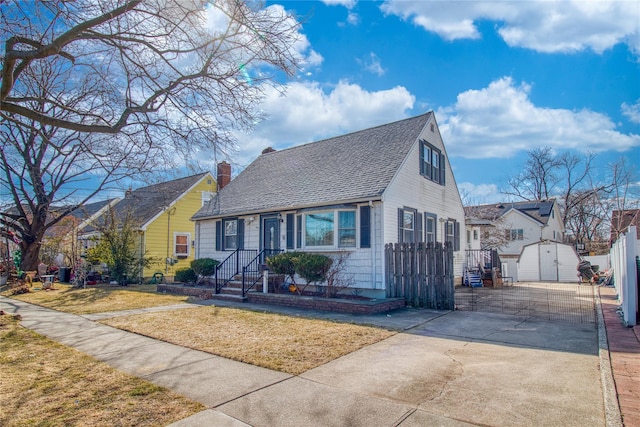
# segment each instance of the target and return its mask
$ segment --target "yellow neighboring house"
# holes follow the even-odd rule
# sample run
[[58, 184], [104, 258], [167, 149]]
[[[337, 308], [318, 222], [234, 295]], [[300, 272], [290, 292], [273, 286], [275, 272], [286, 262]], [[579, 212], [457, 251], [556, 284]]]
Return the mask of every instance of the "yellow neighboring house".
[[[129, 215], [133, 226], [138, 230], [140, 255], [153, 260], [150, 266], [143, 269], [142, 276], [146, 279], [151, 278], [156, 273], [162, 273], [165, 278], [172, 279], [176, 270], [190, 267], [190, 262], [194, 259], [193, 240], [195, 236], [195, 224], [189, 219], [213, 197], [218, 185], [211, 173], [206, 172], [184, 178], [127, 191], [124, 198], [111, 209], [116, 221], [122, 223]], [[95, 229], [86, 228], [81, 238], [86, 240], [98, 234]]]

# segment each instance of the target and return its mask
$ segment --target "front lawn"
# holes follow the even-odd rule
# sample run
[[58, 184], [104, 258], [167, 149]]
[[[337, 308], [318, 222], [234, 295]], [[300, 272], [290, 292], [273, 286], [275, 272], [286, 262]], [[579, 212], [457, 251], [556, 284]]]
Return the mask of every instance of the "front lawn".
[[167, 425], [205, 409], [202, 405], [154, 384], [118, 371], [76, 350], [57, 343], [22, 327], [14, 316], [0, 314], [0, 425], [7, 427], [22, 426], [154, 426]]
[[190, 298], [186, 296], [170, 295], [156, 293], [156, 285], [135, 285], [124, 287], [105, 285], [88, 286], [84, 288], [75, 288], [67, 284], [55, 283], [53, 290], [43, 290], [40, 283], [34, 283], [31, 288], [32, 292], [13, 296], [11, 289], [4, 291], [2, 295], [57, 310], [75, 314], [86, 314], [143, 308], [175, 304], [185, 302]]
[[186, 311], [180, 310], [116, 317], [101, 321], [105, 324], [179, 345], [215, 354], [223, 357], [296, 375], [393, 335], [395, 332], [380, 328], [315, 319], [293, 317], [270, 313], [219, 307], [199, 307]]

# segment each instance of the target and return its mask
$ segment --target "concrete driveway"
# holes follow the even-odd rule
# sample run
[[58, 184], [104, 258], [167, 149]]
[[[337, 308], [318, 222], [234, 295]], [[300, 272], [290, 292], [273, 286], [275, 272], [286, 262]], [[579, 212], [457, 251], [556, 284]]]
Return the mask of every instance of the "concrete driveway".
[[327, 425], [382, 426], [473, 425], [510, 426], [604, 426], [605, 418], [598, 359], [597, 332], [593, 324], [577, 324], [532, 320], [503, 315], [468, 312], [452, 312], [428, 321], [416, 327], [300, 375], [215, 408], [250, 425], [261, 426]]

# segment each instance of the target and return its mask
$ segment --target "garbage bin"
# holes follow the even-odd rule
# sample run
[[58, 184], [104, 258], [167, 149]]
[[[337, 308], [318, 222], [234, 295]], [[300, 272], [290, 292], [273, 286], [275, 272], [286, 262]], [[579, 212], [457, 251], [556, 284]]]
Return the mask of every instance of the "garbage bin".
[[67, 267], [60, 267], [58, 272], [59, 276], [59, 282], [65, 283], [69, 283], [70, 282], [70, 278], [71, 268]]

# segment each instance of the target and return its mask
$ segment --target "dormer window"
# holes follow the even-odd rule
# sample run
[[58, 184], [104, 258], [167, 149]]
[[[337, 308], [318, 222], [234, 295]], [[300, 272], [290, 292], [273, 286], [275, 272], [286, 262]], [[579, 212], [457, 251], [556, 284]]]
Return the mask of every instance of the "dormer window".
[[427, 141], [421, 140], [420, 143], [420, 174], [426, 178], [440, 185], [445, 185], [445, 158], [441, 151]]

